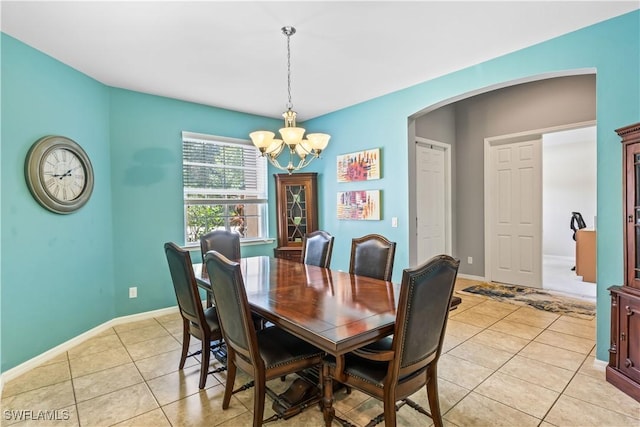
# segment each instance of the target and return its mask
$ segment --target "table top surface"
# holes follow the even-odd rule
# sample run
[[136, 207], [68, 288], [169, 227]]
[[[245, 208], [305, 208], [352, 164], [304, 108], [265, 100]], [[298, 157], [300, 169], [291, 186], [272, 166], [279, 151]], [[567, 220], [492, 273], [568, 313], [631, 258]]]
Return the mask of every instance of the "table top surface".
[[[243, 258], [239, 261], [248, 300], [253, 311], [275, 324], [324, 350], [330, 354], [337, 355], [356, 349], [393, 333], [400, 285], [380, 280], [267, 256]], [[210, 290], [209, 278], [202, 264], [194, 264], [194, 272], [199, 286]]]

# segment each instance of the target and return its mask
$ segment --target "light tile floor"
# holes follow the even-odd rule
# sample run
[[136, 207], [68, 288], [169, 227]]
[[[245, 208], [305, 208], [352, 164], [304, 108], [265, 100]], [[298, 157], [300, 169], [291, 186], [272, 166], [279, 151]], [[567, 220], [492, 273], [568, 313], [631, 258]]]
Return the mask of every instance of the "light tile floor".
[[[495, 301], [483, 297], [462, 295], [463, 303], [450, 317], [442, 355], [438, 366], [440, 399], [446, 426], [640, 426], [640, 404], [606, 382], [603, 370], [594, 367], [595, 341], [595, 321], [565, 316]], [[190, 357], [183, 371], [178, 371], [181, 336], [181, 321], [177, 314], [116, 326], [6, 384], [2, 396], [2, 426], [212, 426], [231, 427], [252, 425], [252, 389], [235, 394], [228, 410], [221, 410], [225, 373], [209, 376], [205, 390], [198, 390], [199, 361]], [[360, 427], [382, 411], [382, 403], [355, 391], [350, 396], [341, 392], [336, 395], [335, 407], [338, 414]], [[275, 426], [323, 426], [320, 410], [314, 407], [287, 421], [281, 420], [269, 424]], [[57, 410], [58, 421], [18, 421], [8, 416], [12, 410]], [[398, 411], [398, 426], [426, 426], [431, 421], [406, 406]], [[271, 381], [268, 385], [278, 393], [284, 390], [292, 379], [291, 375], [287, 382]], [[428, 409], [426, 392], [422, 389], [412, 397]], [[266, 403], [265, 418], [273, 414], [269, 398]], [[239, 373], [236, 386], [248, 380]], [[460, 279], [457, 287], [469, 286], [470, 282]]]

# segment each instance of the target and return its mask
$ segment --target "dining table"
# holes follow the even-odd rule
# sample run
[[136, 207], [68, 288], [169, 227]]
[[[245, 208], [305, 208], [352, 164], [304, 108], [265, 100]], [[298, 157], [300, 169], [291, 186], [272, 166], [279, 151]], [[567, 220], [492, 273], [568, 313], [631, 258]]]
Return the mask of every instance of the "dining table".
[[[289, 260], [264, 256], [245, 257], [237, 261], [240, 265], [247, 297], [251, 310], [269, 322], [314, 345], [328, 354], [337, 357], [393, 334], [400, 284], [301, 263]], [[322, 408], [326, 425], [331, 425], [335, 415], [333, 407], [333, 381], [328, 364], [322, 366]], [[210, 279], [203, 264], [193, 264], [197, 284], [206, 291], [211, 292]], [[461, 301], [459, 297], [453, 296], [450, 309], [455, 309]]]

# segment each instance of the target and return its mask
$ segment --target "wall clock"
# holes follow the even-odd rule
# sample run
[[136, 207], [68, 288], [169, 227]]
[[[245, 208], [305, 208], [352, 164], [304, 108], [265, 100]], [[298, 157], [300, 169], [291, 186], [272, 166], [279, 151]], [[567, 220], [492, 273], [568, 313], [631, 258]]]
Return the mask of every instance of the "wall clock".
[[68, 138], [61, 136], [46, 136], [36, 141], [29, 150], [25, 162], [25, 178], [32, 195], [42, 206], [51, 211], [60, 214], [68, 214], [77, 210], [86, 204], [90, 197], [93, 190], [94, 182], [93, 169], [89, 158], [80, 145]]

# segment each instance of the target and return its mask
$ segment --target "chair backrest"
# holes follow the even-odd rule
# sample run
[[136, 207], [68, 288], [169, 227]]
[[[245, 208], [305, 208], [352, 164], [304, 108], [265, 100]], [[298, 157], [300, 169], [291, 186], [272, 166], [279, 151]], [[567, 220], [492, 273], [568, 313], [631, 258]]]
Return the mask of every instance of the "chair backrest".
[[396, 358], [399, 377], [419, 369], [439, 357], [445, 332], [448, 315], [449, 307], [458, 271], [459, 261], [447, 255], [439, 255], [432, 258], [425, 263], [413, 269], [404, 269], [403, 274], [395, 325], [393, 347], [396, 352]]
[[204, 312], [193, 270], [192, 264], [189, 251], [182, 249], [174, 243], [168, 241], [164, 246], [166, 256], [179, 308], [182, 316], [198, 325], [205, 325]]
[[370, 234], [359, 238], [352, 239], [351, 254], [349, 272], [352, 274], [360, 275], [388, 281], [391, 281], [395, 253], [396, 243], [390, 241], [381, 235], [375, 234]]
[[238, 233], [220, 229], [214, 230], [201, 236], [200, 243], [203, 264], [205, 255], [209, 250], [214, 250], [222, 254], [227, 258], [235, 261], [241, 259], [240, 238]]
[[329, 268], [331, 260], [332, 250], [334, 239], [335, 238], [328, 233], [322, 230], [319, 230], [306, 234], [303, 238], [302, 250], [301, 255], [301, 260], [303, 264], [319, 266], [320, 267]]
[[231, 346], [233, 350], [254, 363], [263, 363], [258, 351], [256, 330], [253, 323], [239, 263], [229, 260], [219, 252], [212, 250], [205, 255], [205, 262], [209, 277], [216, 277], [216, 280], [211, 282], [212, 290], [219, 320], [227, 346]]

